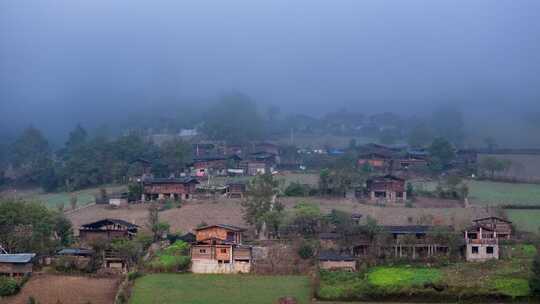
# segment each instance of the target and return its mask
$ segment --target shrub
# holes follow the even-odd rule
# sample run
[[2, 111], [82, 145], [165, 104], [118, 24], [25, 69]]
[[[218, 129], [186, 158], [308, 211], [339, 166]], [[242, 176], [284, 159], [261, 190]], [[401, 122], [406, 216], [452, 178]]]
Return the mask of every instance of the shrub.
[[143, 250], [147, 250], [152, 244], [153, 242], [153, 238], [150, 234], [141, 232], [140, 232], [136, 235], [135, 240], [136, 242], [140, 244]]
[[78, 270], [77, 264], [74, 258], [62, 256], [56, 259], [54, 265], [54, 269], [59, 272], [72, 272]]
[[540, 295], [540, 254], [537, 254], [533, 260], [532, 269], [533, 274], [529, 282], [530, 291], [534, 294], [536, 295]]
[[138, 278], [142, 277], [144, 274], [143, 272], [137, 271], [131, 271], [133, 272], [129, 272], [127, 276], [128, 280], [129, 281], [133, 281], [137, 279]]
[[169, 272], [184, 271], [188, 269], [192, 259], [188, 256], [174, 256], [165, 254], [161, 254], [152, 260], [149, 265], [152, 271], [161, 272]]
[[162, 206], [161, 211], [172, 209], [178, 207], [180, 207], [180, 204], [178, 202], [171, 200], [166, 200]]
[[20, 287], [18, 283], [15, 279], [4, 277], [0, 277], [0, 297], [5, 296], [9, 296], [15, 294], [19, 291], [19, 287]]
[[303, 185], [297, 182], [291, 182], [287, 187], [284, 192], [286, 196], [296, 197], [300, 197], [307, 196], [309, 195], [311, 188], [307, 185]]
[[312, 245], [306, 242], [305, 242], [299, 247], [298, 251], [298, 255], [303, 259], [309, 259], [313, 257], [314, 253], [314, 249]]
[[180, 240], [161, 251], [157, 253], [153, 260], [148, 264], [149, 268], [153, 271], [160, 272], [168, 272], [185, 271], [188, 269], [191, 262], [191, 258], [189, 256], [189, 244]]
[[188, 255], [189, 253], [189, 248], [190, 248], [189, 244], [183, 241], [179, 240], [175, 242], [175, 243], [164, 249], [163, 253], [170, 255]]

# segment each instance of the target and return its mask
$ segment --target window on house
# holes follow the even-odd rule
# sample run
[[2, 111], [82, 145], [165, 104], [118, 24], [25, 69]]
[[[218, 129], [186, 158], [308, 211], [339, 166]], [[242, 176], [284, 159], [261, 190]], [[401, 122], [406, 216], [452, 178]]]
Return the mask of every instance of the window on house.
[[227, 241], [234, 241], [235, 239], [235, 233], [233, 232], [227, 232]]
[[478, 254], [479, 252], [479, 247], [477, 246], [473, 246], [472, 249], [472, 254]]
[[227, 254], [227, 249], [226, 248], [222, 248], [221, 250], [220, 248], [220, 252], [225, 254], [226, 252]]
[[199, 253], [204, 254], [206, 253], [206, 249], [199, 249]]
[[488, 246], [486, 249], [486, 253], [489, 254], [493, 254], [494, 252], [494, 247]]

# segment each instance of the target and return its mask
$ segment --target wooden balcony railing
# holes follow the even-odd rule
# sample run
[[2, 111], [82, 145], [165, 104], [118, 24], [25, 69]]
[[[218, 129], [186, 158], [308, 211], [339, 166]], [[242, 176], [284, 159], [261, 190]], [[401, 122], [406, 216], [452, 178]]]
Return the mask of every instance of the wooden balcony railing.
[[498, 244], [498, 239], [492, 238], [490, 239], [468, 239], [467, 242], [469, 244], [488, 245], [494, 245]]

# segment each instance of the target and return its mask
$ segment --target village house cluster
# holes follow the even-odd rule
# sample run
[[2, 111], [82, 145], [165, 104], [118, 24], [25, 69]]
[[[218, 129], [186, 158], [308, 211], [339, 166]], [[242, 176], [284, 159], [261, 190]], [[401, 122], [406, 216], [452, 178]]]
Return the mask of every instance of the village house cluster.
[[[300, 159], [286, 160], [279, 146], [269, 143], [254, 143], [247, 146], [223, 145], [212, 143], [199, 143], [193, 145], [195, 156], [185, 172], [165, 178], [152, 176], [151, 170], [145, 169], [143, 175], [137, 181], [141, 188], [140, 202], [192, 200], [205, 191], [214, 191], [227, 198], [244, 198], [248, 189], [247, 183], [239, 180], [228, 181], [221, 186], [209, 186], [209, 181], [214, 177], [251, 176], [276, 172], [284, 167], [301, 170], [304, 165]], [[438, 227], [431, 225], [382, 226], [380, 232], [388, 235], [389, 239], [382, 243], [374, 244], [373, 237], [360, 233], [346, 236], [350, 240], [346, 246], [342, 243], [343, 235], [330, 230], [319, 234], [318, 260], [320, 269], [340, 269], [356, 271], [358, 263], [370, 253], [380, 257], [386, 255], [396, 258], [420, 259], [449, 254], [449, 244], [439, 239], [430, 239], [429, 233]], [[356, 160], [358, 168], [369, 166], [371, 173], [362, 188], [354, 196], [376, 204], [403, 204], [409, 200], [406, 179], [414, 175], [416, 170], [427, 167], [429, 159], [428, 151], [369, 144], [361, 148]], [[193, 227], [182, 239], [190, 244], [191, 271], [195, 273], [248, 273], [252, 271], [254, 260], [254, 245], [244, 239], [246, 229], [223, 223], [215, 223], [201, 227]], [[69, 257], [80, 263], [89, 263], [96, 254], [90, 246], [98, 241], [109, 243], [115, 240], [133, 240], [143, 227], [122, 219], [106, 218], [78, 226], [78, 248], [63, 248], [48, 260]], [[461, 251], [464, 259], [471, 262], [498, 259], [501, 255], [500, 240], [509, 240], [512, 236], [511, 222], [497, 217], [474, 219], [470, 226], [461, 232]], [[11, 276], [23, 276], [32, 273], [32, 267], [38, 257], [32, 253], [9, 254], [3, 251], [0, 255], [0, 274]], [[102, 255], [103, 267], [123, 271], [128, 270], [128, 264], [125, 257], [111, 250], [106, 250]], [[109, 196], [107, 203], [115, 207], [121, 207], [130, 203], [128, 195], [120, 193]], [[344, 154], [340, 149], [329, 149], [297, 150], [295, 154], [307, 153], [334, 155]], [[474, 161], [470, 151], [463, 151], [457, 162], [469, 164]], [[352, 214], [351, 219], [358, 226], [364, 225], [362, 214]], [[136, 161], [149, 167], [148, 162], [140, 159]], [[443, 227], [451, 230], [455, 227]]]

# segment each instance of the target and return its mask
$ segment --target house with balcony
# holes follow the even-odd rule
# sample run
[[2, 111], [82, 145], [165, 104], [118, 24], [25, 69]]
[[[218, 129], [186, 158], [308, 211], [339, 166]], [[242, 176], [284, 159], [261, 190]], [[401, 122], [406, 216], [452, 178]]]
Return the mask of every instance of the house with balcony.
[[465, 230], [464, 234], [466, 245], [466, 251], [465, 256], [467, 261], [486, 261], [492, 259], [499, 259], [500, 255], [499, 241], [509, 239], [512, 233], [511, 222], [501, 218], [495, 217], [489, 217], [473, 220], [472, 226]]
[[219, 224], [200, 227], [195, 230], [196, 242], [191, 246], [192, 273], [246, 273], [250, 272], [252, 263], [252, 250], [251, 246], [244, 245], [242, 241], [243, 237], [242, 235], [245, 229], [230, 225]]
[[392, 175], [387, 175], [383, 176], [378, 176], [368, 179], [367, 183], [367, 192], [368, 192], [370, 201], [384, 203], [401, 203], [407, 201], [407, 194], [405, 184], [405, 180]]

